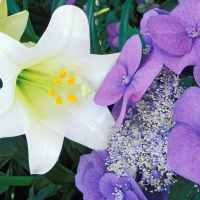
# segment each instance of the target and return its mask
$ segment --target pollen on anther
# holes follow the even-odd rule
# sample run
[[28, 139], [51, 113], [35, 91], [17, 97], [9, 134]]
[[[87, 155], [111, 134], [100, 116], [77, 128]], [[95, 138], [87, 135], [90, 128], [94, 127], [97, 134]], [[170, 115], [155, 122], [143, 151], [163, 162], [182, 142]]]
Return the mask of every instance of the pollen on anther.
[[62, 104], [62, 97], [58, 96], [56, 99], [56, 104], [58, 105]]
[[75, 77], [74, 76], [70, 76], [68, 80], [66, 81], [70, 84], [74, 84], [75, 82]]
[[52, 81], [56, 84], [60, 84], [60, 81], [56, 78]]
[[65, 71], [61, 71], [59, 74], [60, 78], [65, 78], [67, 76], [67, 72]]
[[53, 89], [49, 89], [48, 92], [49, 95], [54, 96], [55, 95], [55, 91]]
[[76, 102], [77, 101], [77, 97], [71, 94], [69, 94], [68, 93], [67, 98], [70, 102]]

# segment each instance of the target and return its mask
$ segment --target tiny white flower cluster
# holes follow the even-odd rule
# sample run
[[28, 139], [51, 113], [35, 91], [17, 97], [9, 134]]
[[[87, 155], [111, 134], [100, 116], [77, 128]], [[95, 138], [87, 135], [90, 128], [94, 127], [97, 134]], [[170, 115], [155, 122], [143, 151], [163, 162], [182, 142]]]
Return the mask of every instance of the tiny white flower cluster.
[[108, 147], [109, 155], [107, 158], [106, 164], [108, 171], [113, 172], [120, 176], [127, 176], [124, 170], [125, 167], [130, 171], [133, 177], [138, 181], [140, 186], [145, 189], [149, 185], [154, 186], [153, 191], [160, 191], [167, 190], [168, 187], [174, 183], [174, 176], [176, 176], [170, 169], [166, 163], [167, 157], [167, 145], [168, 135], [170, 131], [175, 125], [175, 123], [172, 118], [172, 112], [174, 104], [177, 99], [183, 92], [183, 87], [179, 86], [180, 82], [179, 78], [171, 71], [164, 67], [163, 69], [153, 82], [143, 97], [137, 104], [137, 111], [134, 116], [132, 108], [129, 109], [124, 119], [124, 123], [121, 127], [114, 129], [110, 137], [109, 148]]

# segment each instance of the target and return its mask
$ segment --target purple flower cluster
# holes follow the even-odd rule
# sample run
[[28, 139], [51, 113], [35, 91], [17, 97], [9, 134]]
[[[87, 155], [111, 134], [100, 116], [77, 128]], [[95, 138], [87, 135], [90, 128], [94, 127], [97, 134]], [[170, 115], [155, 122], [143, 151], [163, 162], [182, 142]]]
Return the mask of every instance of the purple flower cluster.
[[85, 200], [107, 200], [105, 199], [114, 200], [147, 200], [143, 193], [133, 178], [129, 174], [129, 177], [119, 177], [115, 174], [111, 173], [107, 173], [105, 165], [106, 156], [108, 155], [108, 151], [92, 151], [92, 154], [83, 155], [80, 159], [76, 177], [75, 176], [76, 181], [76, 185], [79, 190], [83, 193]]

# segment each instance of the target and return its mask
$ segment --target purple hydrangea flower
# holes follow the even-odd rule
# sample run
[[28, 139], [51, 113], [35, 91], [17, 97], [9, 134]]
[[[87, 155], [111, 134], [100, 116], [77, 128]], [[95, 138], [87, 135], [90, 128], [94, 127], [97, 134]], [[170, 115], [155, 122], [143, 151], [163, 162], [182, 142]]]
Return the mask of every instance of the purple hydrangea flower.
[[107, 27], [107, 31], [110, 36], [108, 39], [108, 43], [111, 48], [115, 50], [119, 49], [118, 48], [118, 44], [119, 36], [118, 38], [119, 33], [119, 29], [120, 23], [118, 22], [116, 23], [110, 23]]
[[77, 1], [75, 0], [67, 0], [66, 5], [71, 5], [75, 3]]
[[169, 167], [170, 165], [171, 170], [184, 177], [196, 183], [200, 184], [200, 170], [199, 172], [200, 159], [199, 155], [200, 149], [200, 115], [199, 117], [200, 109], [200, 88], [196, 87], [191, 87], [185, 91], [183, 95], [179, 98], [175, 104], [173, 118], [177, 123], [179, 125], [172, 129], [169, 135], [168, 142], [168, 153], [167, 160]]
[[83, 194], [85, 200], [104, 200], [108, 199], [113, 200], [117, 198], [125, 200], [146, 200], [146, 198], [139, 187], [135, 181], [132, 177], [119, 177], [112, 173], [105, 173], [107, 172], [104, 162], [105, 164], [106, 155], [109, 153], [106, 151], [91, 151], [93, 153], [81, 156], [75, 179], [76, 181], [76, 185]]
[[152, 38], [155, 44], [154, 49], [157, 54], [164, 64], [174, 72], [180, 74], [185, 67], [189, 65], [196, 65], [199, 59], [198, 55], [200, 52], [199, 45], [200, 47], [200, 23], [199, 25], [200, 17], [199, 11], [200, 9], [200, 5], [198, 0], [185, 0], [172, 10], [168, 15], [159, 14], [155, 14], [148, 18], [146, 29]]
[[94, 98], [95, 103], [103, 106], [107, 106], [113, 104], [117, 102], [122, 98], [122, 105], [120, 114], [115, 124], [116, 127], [120, 126], [123, 120], [129, 100], [133, 102], [137, 102], [143, 95], [156, 76], [162, 68], [162, 63], [157, 59], [156, 54], [150, 53], [139, 67], [142, 51], [142, 45], [140, 39], [138, 35], [134, 35], [126, 42], [118, 59], [116, 64], [110, 71], [107, 75], [100, 87], [100, 88]]

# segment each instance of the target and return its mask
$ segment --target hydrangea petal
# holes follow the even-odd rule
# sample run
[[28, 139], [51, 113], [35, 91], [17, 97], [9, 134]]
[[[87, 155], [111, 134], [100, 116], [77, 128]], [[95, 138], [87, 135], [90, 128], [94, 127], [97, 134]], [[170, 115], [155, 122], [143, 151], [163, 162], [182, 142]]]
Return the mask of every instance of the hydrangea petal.
[[0, 12], [1, 10], [0, 15], [0, 20], [7, 17], [7, 5], [6, 0], [1, 0], [0, 3]]
[[200, 84], [200, 63], [197, 63], [197, 65], [195, 65], [193, 73], [194, 75], [195, 80], [199, 86]]
[[121, 79], [123, 76], [127, 76], [127, 73], [125, 68], [123, 65], [117, 64], [110, 70], [105, 78], [95, 96], [94, 100], [96, 104], [103, 106], [105, 106], [113, 104], [119, 100], [122, 96], [126, 87], [121, 84]]
[[156, 45], [154, 47], [156, 53], [160, 60], [162, 60], [165, 65], [176, 74], [180, 74], [181, 72], [186, 66], [191, 65], [195, 65], [197, 62], [198, 55], [198, 51], [196, 51], [197, 45], [197, 43], [194, 43], [192, 50], [188, 53], [182, 56], [177, 56], [170, 54], [165, 51], [164, 51]]
[[85, 172], [90, 168], [94, 166], [96, 169], [96, 173], [100, 173], [98, 174], [103, 175], [105, 173], [106, 169], [104, 162], [101, 157], [96, 151], [92, 151], [92, 153], [91, 154], [87, 154], [80, 157], [79, 165], [78, 166], [77, 173], [75, 177], [76, 186], [78, 187], [81, 192], [83, 192], [84, 188], [83, 181]]
[[182, 1], [182, 3], [177, 6], [171, 11], [170, 15], [175, 17], [180, 18], [190, 26], [185, 28], [194, 28], [199, 27], [199, 22], [200, 16], [199, 12], [200, 8], [200, 5], [198, 0], [192, 0], [188, 1]]
[[126, 200], [130, 200], [128, 199], [133, 200], [139, 200], [139, 199], [136, 194], [132, 191], [127, 191], [125, 194]]
[[169, 135], [168, 142], [168, 149], [167, 162], [171, 169], [171, 170], [184, 177], [190, 180], [199, 184], [200, 182], [200, 174], [199, 169], [200, 159], [199, 155], [200, 149], [200, 134], [191, 127], [185, 124], [181, 124], [183, 125], [179, 125], [173, 129], [172, 130]]
[[54, 165], [56, 163], [61, 151], [62, 145], [64, 138], [64, 137], [47, 126], [41, 123], [37, 123], [37, 120], [35, 125], [34, 123], [30, 128], [30, 130], [26, 132], [26, 136], [28, 145], [29, 160], [30, 170], [31, 174], [43, 174], [49, 171]]
[[[100, 86], [101, 82], [102, 83], [108, 72], [116, 63], [117, 58], [119, 57], [119, 53], [113, 53], [115, 54], [99, 55], [90, 54], [90, 57], [87, 64], [84, 66], [83, 70], [78, 73], [77, 75], [82, 78], [90, 85], [96, 90], [98, 90]], [[97, 66], [102, 66], [100, 67], [95, 67]]]
[[[25, 67], [26, 68], [35, 65], [42, 62], [46, 62], [53, 59], [55, 62], [66, 63], [71, 69], [75, 68], [76, 72], [81, 71], [87, 63], [89, 58], [90, 49], [89, 32], [88, 21], [86, 16], [84, 12], [79, 8], [75, 6], [71, 5], [65, 5], [58, 8], [53, 14], [50, 22], [46, 30], [41, 38], [33, 50], [32, 55]], [[42, 65], [43, 71], [48, 71], [52, 70], [52, 74], [56, 68], [51, 68], [47, 65]], [[41, 65], [37, 65], [39, 66], [34, 66], [34, 69], [38, 68], [38, 70], [41, 70]]]
[[94, 94], [91, 94], [87, 97], [81, 100], [82, 97], [80, 95], [80, 101], [72, 103], [67, 100], [65, 96], [63, 98], [63, 104], [59, 105], [56, 105], [55, 98], [51, 96], [46, 92], [38, 88], [31, 86], [24, 85], [24, 86], [29, 97], [40, 112], [40, 120], [55, 131], [72, 140], [94, 149], [101, 150], [107, 148], [109, 128], [115, 123], [108, 109], [104, 107], [98, 106], [93, 102]]
[[104, 197], [110, 199], [110, 200], [114, 200], [115, 199], [114, 195], [111, 194], [115, 192], [114, 189], [117, 183], [118, 183], [118, 179], [119, 179], [116, 174], [111, 173], [107, 173], [102, 177], [101, 178], [99, 182], [99, 188]]
[[128, 39], [122, 49], [122, 51], [117, 61], [117, 64], [121, 64], [122, 65], [126, 68], [127, 72], [127, 75], [131, 76], [134, 74], [138, 67], [140, 63], [142, 54], [142, 44], [139, 35], [135, 35]]
[[27, 11], [23, 11], [5, 18], [1, 20], [0, 21], [0, 32], [2, 32], [17, 40], [21, 40], [20, 39], [25, 29], [27, 24], [28, 16], [29, 15]]
[[156, 76], [158, 75], [162, 68], [163, 64], [154, 52], [153, 52], [149, 54], [143, 62], [141, 66], [134, 76], [130, 84], [131, 89], [132, 93], [131, 99], [133, 102], [137, 102], [142, 96], [146, 91]]
[[192, 38], [189, 37], [186, 28], [188, 28], [186, 24], [177, 18], [172, 16], [162, 15], [158, 15], [160, 16], [154, 16], [149, 19], [148, 22], [147, 27], [148, 25], [149, 32], [154, 42], [162, 49], [166, 51], [171, 54], [179, 56], [189, 52], [191, 50], [193, 42]]
[[83, 194], [84, 192], [84, 199], [87, 200], [104, 200], [104, 199], [99, 189], [99, 181], [101, 177], [101, 175], [97, 173], [96, 169], [94, 167], [90, 167], [85, 173], [83, 179], [84, 189]]
[[200, 132], [200, 114], [199, 116], [200, 110], [200, 104], [199, 100], [200, 96], [200, 89], [196, 87], [190, 87], [181, 95], [175, 104], [174, 109], [173, 116], [174, 122], [175, 120], [178, 124], [181, 123], [185, 123], [189, 125], [195, 129], [196, 131]]

